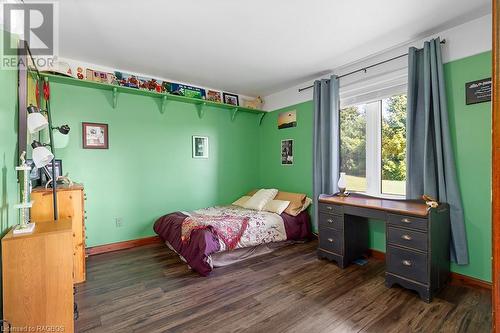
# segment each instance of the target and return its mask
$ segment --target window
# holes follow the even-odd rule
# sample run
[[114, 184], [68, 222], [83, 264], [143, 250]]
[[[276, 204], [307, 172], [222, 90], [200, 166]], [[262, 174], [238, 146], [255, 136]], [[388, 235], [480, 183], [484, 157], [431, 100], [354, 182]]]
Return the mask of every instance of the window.
[[406, 192], [406, 101], [406, 94], [400, 94], [371, 102], [344, 107], [340, 112], [340, 171], [347, 173], [348, 191], [361, 192], [377, 196], [404, 196]]

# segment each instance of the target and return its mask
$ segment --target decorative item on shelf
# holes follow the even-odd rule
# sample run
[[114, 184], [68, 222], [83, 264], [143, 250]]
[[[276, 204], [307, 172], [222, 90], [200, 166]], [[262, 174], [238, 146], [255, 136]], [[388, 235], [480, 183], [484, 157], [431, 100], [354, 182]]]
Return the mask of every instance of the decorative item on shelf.
[[430, 196], [424, 194], [423, 196], [422, 194], [422, 198], [426, 203], [426, 205], [430, 208], [437, 208], [439, 205], [438, 200]]
[[204, 99], [206, 98], [206, 94], [205, 89], [200, 88], [182, 84], [174, 83], [170, 83], [169, 85], [169, 89], [168, 91], [172, 94], [186, 97], [200, 99]]
[[229, 93], [223, 92], [223, 102], [226, 104], [237, 106], [239, 106], [239, 99], [238, 95], [233, 94]]
[[139, 85], [140, 83], [137, 77], [137, 76], [130, 74], [117, 71], [115, 71], [114, 74], [119, 85], [121, 86], [139, 89]]
[[192, 139], [192, 157], [195, 158], [200, 158], [205, 159], [209, 158], [209, 144], [208, 137], [204, 136], [193, 136]]
[[85, 79], [85, 76], [83, 72], [84, 72], [83, 68], [79, 66], [76, 71], [77, 73], [76, 75], [78, 79], [82, 80]]
[[20, 210], [20, 220], [18, 225], [14, 227], [13, 234], [22, 234], [34, 232], [35, 224], [30, 222], [30, 209], [32, 206], [32, 202], [30, 202], [29, 197], [30, 192], [29, 181], [30, 176], [29, 175], [31, 168], [26, 162], [25, 158], [26, 152], [23, 152], [20, 157], [21, 162], [20, 166], [16, 167], [16, 170], [22, 172], [23, 176], [23, 181], [21, 185], [22, 201], [20, 204], [16, 204], [14, 207]]
[[101, 71], [96, 71], [88, 68], [86, 73], [87, 75], [86, 79], [90, 81], [101, 83], [114, 84], [112, 83], [117, 80], [114, 74]]
[[48, 127], [49, 124], [47, 118], [43, 115], [41, 110], [37, 107], [34, 106], [30, 104], [27, 108], [28, 115], [27, 118], [27, 126], [30, 133], [33, 134], [38, 132]]
[[222, 102], [221, 92], [212, 90], [208, 90], [207, 93], [206, 99], [209, 101], [220, 103]]
[[293, 139], [287, 139], [281, 141], [281, 165], [293, 165]]
[[290, 128], [298, 126], [297, 125], [296, 114], [296, 110], [292, 110], [294, 111], [289, 111], [280, 113], [278, 117], [278, 129]]
[[159, 93], [165, 92], [165, 89], [161, 81], [159, 81], [153, 78], [143, 78], [139, 77], [139, 88], [143, 90], [154, 91], [158, 92]]
[[262, 98], [259, 96], [258, 95], [255, 99], [251, 100], [243, 100], [243, 106], [247, 108], [261, 110], [264, 102]]
[[91, 123], [84, 122], [82, 125], [83, 149], [109, 149], [108, 136], [108, 124], [96, 123]]
[[65, 61], [57, 60], [57, 58], [54, 58], [53, 61], [47, 61], [45, 62], [46, 66], [43, 66], [39, 67], [39, 71], [42, 72], [65, 76], [70, 77], [74, 77], [73, 72], [70, 65], [66, 62]]
[[337, 195], [341, 197], [345, 197], [349, 196], [350, 193], [346, 191], [347, 185], [347, 181], [346, 174], [345, 172], [341, 172], [340, 175], [337, 185], [339, 189], [340, 192]]

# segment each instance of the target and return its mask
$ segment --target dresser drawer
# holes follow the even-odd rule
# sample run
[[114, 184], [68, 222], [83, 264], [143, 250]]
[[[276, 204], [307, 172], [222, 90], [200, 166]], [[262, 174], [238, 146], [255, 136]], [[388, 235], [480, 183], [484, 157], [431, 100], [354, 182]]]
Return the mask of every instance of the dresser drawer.
[[390, 214], [388, 216], [388, 223], [393, 225], [422, 230], [427, 230], [428, 228], [428, 224], [427, 219], [423, 218], [419, 218], [410, 216]]
[[319, 213], [319, 226], [321, 226], [338, 230], [343, 230], [343, 225], [344, 219], [343, 215], [334, 215], [322, 213]]
[[343, 208], [341, 205], [337, 205], [324, 203], [319, 202], [319, 212], [321, 212], [331, 214], [336, 214], [340, 215], [343, 214]]
[[319, 226], [319, 248], [323, 250], [331, 252], [339, 255], [343, 255], [343, 247], [342, 232], [337, 230], [332, 229]]
[[428, 279], [428, 275], [427, 254], [420, 253], [409, 250], [400, 249], [392, 246], [387, 246], [386, 263], [386, 271], [422, 283], [427, 284], [429, 283]]
[[387, 227], [387, 242], [390, 243], [406, 247], [423, 251], [427, 252], [428, 248], [427, 233], [416, 231], [409, 230], [401, 228]]

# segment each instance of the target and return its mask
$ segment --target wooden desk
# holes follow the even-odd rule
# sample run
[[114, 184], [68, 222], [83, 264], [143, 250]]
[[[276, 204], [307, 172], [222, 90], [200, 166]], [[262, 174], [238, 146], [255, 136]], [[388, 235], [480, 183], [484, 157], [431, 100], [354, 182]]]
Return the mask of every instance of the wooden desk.
[[349, 197], [326, 196], [322, 195], [319, 199], [318, 228], [319, 238], [318, 257], [336, 261], [341, 268], [348, 266], [351, 262], [367, 253], [368, 249], [368, 229], [367, 218], [386, 221], [386, 286], [390, 287], [394, 284], [417, 291], [423, 300], [430, 302], [433, 296], [446, 282], [449, 276], [449, 244], [450, 232], [449, 209], [448, 204], [441, 204], [437, 209], [431, 209], [422, 201], [396, 200], [375, 198], [352, 193]]
[[26, 331], [63, 332], [71, 333], [74, 329], [73, 322], [74, 299], [73, 294], [73, 281], [72, 224], [70, 220], [61, 220], [57, 222], [36, 224], [34, 232], [26, 235], [13, 235], [12, 230], [2, 239], [3, 318], [12, 324], [12, 331]]

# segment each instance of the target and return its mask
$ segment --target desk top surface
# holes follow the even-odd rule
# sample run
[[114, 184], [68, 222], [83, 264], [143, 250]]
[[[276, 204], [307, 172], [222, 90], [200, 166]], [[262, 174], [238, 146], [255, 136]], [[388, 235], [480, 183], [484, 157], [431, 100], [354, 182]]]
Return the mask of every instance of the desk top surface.
[[13, 227], [2, 239], [2, 241], [7, 241], [19, 239], [23, 239], [43, 236], [43, 235], [47, 234], [58, 233], [62, 233], [66, 232], [71, 233], [72, 231], [72, 221], [65, 219], [61, 219], [57, 221], [37, 222], [35, 223], [35, 227], [32, 233], [21, 234], [13, 235]]
[[320, 196], [319, 202], [326, 203], [344, 205], [348, 205], [357, 207], [375, 209], [393, 213], [413, 215], [423, 217], [427, 217], [428, 213], [428, 206], [423, 201], [405, 200], [397, 200], [377, 198], [355, 194], [352, 194], [347, 197], [344, 197], [325, 195]]

